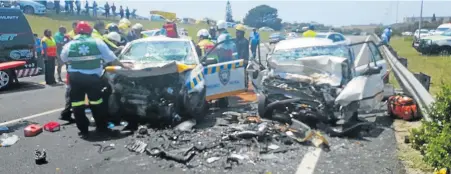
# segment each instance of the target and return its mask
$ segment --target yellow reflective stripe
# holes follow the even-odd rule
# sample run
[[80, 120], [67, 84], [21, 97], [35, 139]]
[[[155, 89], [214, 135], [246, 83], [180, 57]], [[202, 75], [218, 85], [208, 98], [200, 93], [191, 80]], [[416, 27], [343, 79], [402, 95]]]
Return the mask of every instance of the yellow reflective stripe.
[[77, 102], [71, 102], [71, 106], [74, 107], [82, 106], [85, 105], [85, 101], [79, 101]]
[[89, 101], [90, 104], [94, 105], [98, 105], [102, 103], [103, 101], [102, 97], [101, 99], [100, 99], [96, 101]]

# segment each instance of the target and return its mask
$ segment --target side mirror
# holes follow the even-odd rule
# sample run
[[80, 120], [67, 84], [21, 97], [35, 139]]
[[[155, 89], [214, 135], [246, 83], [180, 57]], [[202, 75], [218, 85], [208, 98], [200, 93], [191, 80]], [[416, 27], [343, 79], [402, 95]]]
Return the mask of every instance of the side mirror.
[[380, 74], [380, 73], [382, 69], [382, 67], [380, 66], [375, 67], [373, 66], [368, 66], [366, 70], [361, 74], [364, 75], [369, 75], [367, 76], [371, 75]]
[[209, 65], [218, 63], [217, 59], [213, 58], [206, 58], [204, 62], [203, 61], [203, 65]]

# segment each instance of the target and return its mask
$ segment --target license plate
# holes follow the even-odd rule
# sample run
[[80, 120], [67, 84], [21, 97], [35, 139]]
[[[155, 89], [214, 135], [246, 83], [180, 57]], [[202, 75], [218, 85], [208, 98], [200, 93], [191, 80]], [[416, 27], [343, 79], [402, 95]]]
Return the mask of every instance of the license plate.
[[414, 43], [414, 46], [417, 47], [419, 46], [419, 43]]

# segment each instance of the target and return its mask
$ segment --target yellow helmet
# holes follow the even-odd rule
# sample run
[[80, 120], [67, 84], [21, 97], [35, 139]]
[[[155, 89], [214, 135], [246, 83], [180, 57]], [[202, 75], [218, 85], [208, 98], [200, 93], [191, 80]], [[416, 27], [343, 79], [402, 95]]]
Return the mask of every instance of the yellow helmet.
[[124, 24], [128, 27], [132, 26], [131, 25], [131, 23], [128, 19], [124, 18], [119, 21], [119, 25], [122, 24]]
[[126, 24], [124, 23], [122, 23], [118, 25], [118, 28], [121, 30], [126, 30], [130, 27]]
[[243, 31], [243, 32], [247, 29], [243, 26], [245, 25], [239, 24], [237, 24], [235, 28], [236, 30]]

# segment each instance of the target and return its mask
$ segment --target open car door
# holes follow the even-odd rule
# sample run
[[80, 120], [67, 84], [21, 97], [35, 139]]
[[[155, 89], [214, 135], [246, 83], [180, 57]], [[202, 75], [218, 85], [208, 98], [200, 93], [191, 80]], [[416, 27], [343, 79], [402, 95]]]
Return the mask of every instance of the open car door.
[[201, 61], [204, 66], [203, 73], [205, 78], [207, 90], [206, 91], [206, 99], [211, 100], [223, 98], [228, 96], [232, 96], [244, 92], [246, 88], [245, 83], [245, 73], [244, 60], [238, 58], [237, 48], [234, 39], [218, 42], [212, 49], [208, 50], [205, 56]]
[[266, 68], [266, 61], [267, 57], [271, 52], [272, 51], [270, 47], [268, 46], [264, 46], [266, 47], [262, 48], [266, 54], [263, 56], [265, 56], [262, 60], [262, 56], [261, 54], [262, 52], [260, 48], [260, 44], [259, 46], [258, 44], [256, 52], [257, 55], [255, 59], [250, 58], [247, 66], [246, 69], [248, 76], [248, 78], [250, 81], [254, 90], [255, 91], [259, 91], [259, 85], [258, 85], [261, 81], [263, 76], [261, 75], [261, 71], [264, 71]]
[[388, 76], [388, 66], [385, 59], [383, 59], [382, 55], [379, 50], [377, 45], [372, 41], [365, 41], [367, 42], [362, 42], [356, 43], [349, 45], [354, 47], [358, 45], [361, 46], [361, 51], [359, 51], [358, 55], [353, 54], [355, 55], [354, 56], [361, 56], [360, 58], [356, 57], [355, 58], [355, 60], [360, 60], [359, 62], [355, 62], [355, 65], [356, 75], [359, 75], [363, 73], [368, 67], [369, 66], [374, 68], [378, 67], [382, 68], [379, 74], [382, 80]]

